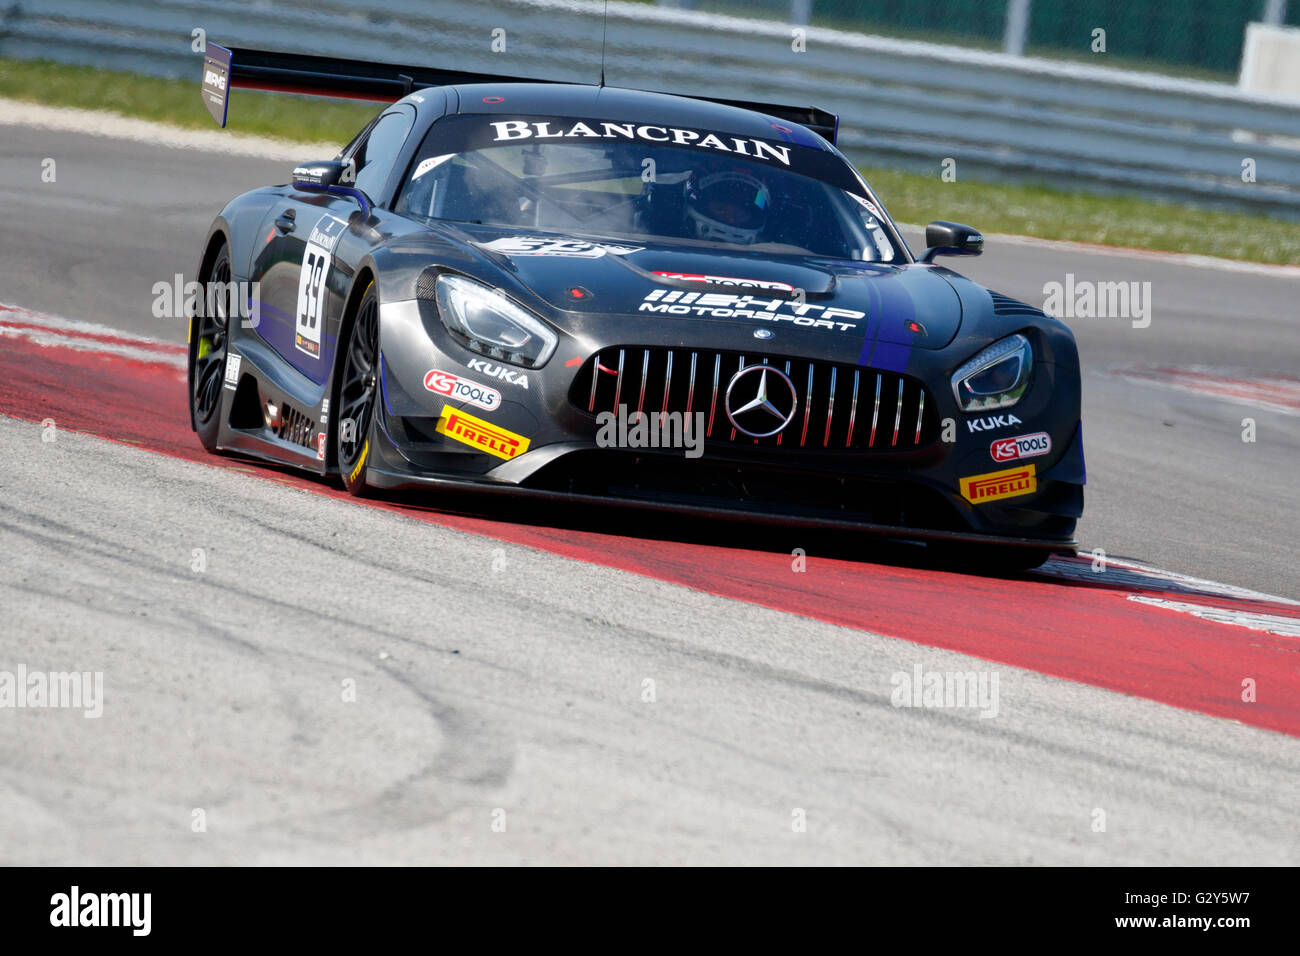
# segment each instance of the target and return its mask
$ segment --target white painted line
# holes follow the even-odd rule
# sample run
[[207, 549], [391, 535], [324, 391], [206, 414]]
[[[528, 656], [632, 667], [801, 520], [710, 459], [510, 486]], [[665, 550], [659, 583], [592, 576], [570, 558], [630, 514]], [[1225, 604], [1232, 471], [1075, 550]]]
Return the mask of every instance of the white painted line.
[[74, 334], [107, 336], [144, 346], [152, 346], [160, 350], [184, 352], [186, 347], [178, 343], [124, 331], [109, 326], [37, 312], [16, 305], [0, 302], [0, 325], [8, 321], [41, 326], [46, 329]]
[[336, 155], [341, 145], [324, 143], [306, 144], [271, 138], [234, 133], [216, 128], [209, 130], [193, 130], [124, 116], [110, 112], [51, 106], [0, 97], [0, 126], [21, 126], [60, 132], [78, 133], [144, 143], [164, 148], [200, 150], [205, 152], [299, 163], [305, 155]]
[[1300, 280], [1300, 266], [1262, 263], [1229, 259], [1199, 254], [1174, 252], [1064, 240], [1046, 239], [1024, 235], [985, 233], [986, 240], [990, 239], [1028, 246], [1038, 246], [1082, 254], [1142, 259], [1197, 268], [1207, 268], [1296, 280]]
[[1093, 570], [1093, 559], [1088, 552], [1082, 550], [1077, 558], [1053, 557], [1038, 572], [1075, 581], [1143, 590], [1274, 603], [1300, 607], [1300, 601], [1293, 600], [1245, 588], [1198, 578], [1119, 559], [1107, 557], [1104, 562], [1104, 570]]
[[1142, 595], [1129, 595], [1127, 600], [1184, 613], [1212, 622], [1242, 627], [1286, 637], [1300, 637], [1300, 618], [1289, 618], [1230, 608], [1210, 607], [1205, 605], [1175, 601]]
[[108, 326], [63, 318], [34, 312], [21, 307], [0, 303], [0, 337], [22, 338], [44, 347], [55, 347], [113, 355], [133, 361], [164, 365], [184, 370], [187, 365], [187, 349], [179, 344], [121, 331]]
[[112, 355], [137, 362], [169, 366], [182, 370], [186, 368], [187, 361], [186, 357], [141, 349], [115, 343], [75, 337], [39, 330], [13, 328], [0, 322], [0, 337], [10, 337], [23, 338], [43, 347], [55, 347], [87, 352]]
[[[1212, 269], [1300, 281], [1300, 266], [1263, 263], [1223, 258], [1192, 253], [1185, 253], [1067, 240], [1050, 239], [1024, 235], [985, 232], [986, 255], [996, 254], [996, 250], [989, 248], [988, 242], [1005, 242], [1017, 245], [1083, 255], [1095, 255], [1134, 259], [1141, 259], [1173, 265], [1199, 269]], [[915, 243], [909, 242], [915, 252], [917, 246], [923, 246], [924, 225], [897, 222], [901, 229], [914, 231], [923, 236]]]
[[[1300, 406], [1282, 403], [1291, 397], [1289, 393], [1294, 386], [1281, 380], [1261, 380], [1262, 384], [1252, 387], [1250, 382], [1241, 382], [1235, 389], [1225, 380], [1217, 382], [1207, 377], [1200, 381], [1192, 377], [1181, 379], [1175, 376], [1161, 376], [1138, 370], [1117, 370], [1110, 372], [1136, 384], [1155, 385], [1212, 400], [1218, 400], [1262, 410], [1300, 417]], [[1273, 401], [1261, 396], [1260, 392], [1280, 400]], [[1269, 392], [1270, 387], [1274, 389], [1274, 393]]]

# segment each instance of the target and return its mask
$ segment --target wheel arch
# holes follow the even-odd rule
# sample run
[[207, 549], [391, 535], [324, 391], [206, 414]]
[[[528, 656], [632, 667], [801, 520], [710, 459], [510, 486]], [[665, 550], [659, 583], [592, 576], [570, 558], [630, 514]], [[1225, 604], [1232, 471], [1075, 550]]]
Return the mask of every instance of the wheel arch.
[[339, 348], [336, 348], [331, 375], [331, 393], [335, 390], [339, 373], [341, 369], [345, 351], [342, 346], [350, 332], [359, 305], [370, 285], [376, 282], [377, 270], [373, 262], [366, 258], [358, 267], [354, 275], [344, 306], [341, 317], [338, 336]]
[[[361, 301], [370, 286], [377, 282], [377, 270], [373, 262], [367, 257], [357, 268], [342, 311], [337, 340], [338, 346], [335, 351], [330, 377], [329, 394], [333, 415], [338, 413], [342, 370], [346, 352], [346, 345]], [[338, 465], [338, 450], [334, 435], [335, 430], [331, 427], [328, 431], [326, 471]]]

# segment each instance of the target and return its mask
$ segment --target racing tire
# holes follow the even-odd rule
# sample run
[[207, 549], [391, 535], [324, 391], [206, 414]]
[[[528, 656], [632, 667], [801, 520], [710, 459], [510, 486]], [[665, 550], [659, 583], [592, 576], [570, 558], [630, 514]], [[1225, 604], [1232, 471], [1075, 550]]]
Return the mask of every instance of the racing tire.
[[190, 338], [194, 345], [191, 351], [189, 373], [189, 402], [195, 430], [204, 449], [214, 453], [217, 448], [229, 337], [228, 301], [226, 296], [208, 294], [213, 283], [231, 283], [232, 274], [229, 247], [223, 242], [202, 279], [204, 298], [195, 316], [191, 318]]
[[334, 419], [334, 439], [340, 475], [347, 493], [359, 497], [365, 495], [368, 489], [364, 473], [369, 459], [379, 396], [379, 364], [378, 357], [379, 305], [377, 292], [372, 280], [359, 302], [345, 339], [344, 352], [340, 368]]

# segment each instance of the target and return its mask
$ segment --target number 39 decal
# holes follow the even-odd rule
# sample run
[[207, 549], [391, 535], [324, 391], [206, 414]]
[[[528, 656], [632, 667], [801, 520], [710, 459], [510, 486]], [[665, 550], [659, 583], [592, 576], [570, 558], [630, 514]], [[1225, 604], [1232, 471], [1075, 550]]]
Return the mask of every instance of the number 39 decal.
[[315, 358], [320, 358], [327, 281], [332, 263], [333, 251], [342, 233], [344, 224], [338, 220], [326, 217], [312, 232], [303, 254], [296, 310], [295, 348]]

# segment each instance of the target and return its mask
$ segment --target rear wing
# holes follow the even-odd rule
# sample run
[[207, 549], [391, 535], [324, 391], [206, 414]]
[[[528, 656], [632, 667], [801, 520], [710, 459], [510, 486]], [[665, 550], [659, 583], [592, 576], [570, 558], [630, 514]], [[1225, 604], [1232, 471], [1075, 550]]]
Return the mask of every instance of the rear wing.
[[[230, 88], [240, 88], [389, 102], [395, 101], [417, 89], [463, 84], [513, 82], [530, 83], [552, 83], [556, 81], [426, 67], [397, 65], [330, 57], [224, 47], [208, 41], [205, 51], [202, 96], [206, 108], [221, 127], [226, 126]], [[756, 111], [805, 126], [834, 144], [839, 120], [835, 114], [812, 107], [792, 107], [694, 95], [690, 98]]]

